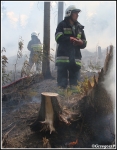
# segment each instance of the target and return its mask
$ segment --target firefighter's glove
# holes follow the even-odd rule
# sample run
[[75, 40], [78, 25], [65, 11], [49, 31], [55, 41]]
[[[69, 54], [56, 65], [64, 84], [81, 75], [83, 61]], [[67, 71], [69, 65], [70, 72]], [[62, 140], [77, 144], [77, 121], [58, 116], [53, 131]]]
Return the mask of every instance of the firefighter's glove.
[[77, 41], [74, 41], [73, 44], [75, 46], [79, 46], [83, 45], [83, 41], [81, 39], [77, 39]]

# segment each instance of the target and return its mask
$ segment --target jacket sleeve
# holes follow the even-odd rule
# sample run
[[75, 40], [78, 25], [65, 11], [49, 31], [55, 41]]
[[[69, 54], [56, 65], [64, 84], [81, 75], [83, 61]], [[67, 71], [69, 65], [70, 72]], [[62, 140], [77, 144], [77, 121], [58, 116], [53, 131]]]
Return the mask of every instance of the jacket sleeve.
[[27, 46], [27, 48], [30, 52], [31, 50], [31, 43], [29, 42]]
[[82, 33], [81, 40], [83, 41], [83, 45], [79, 46], [81, 48], [79, 49], [84, 49], [87, 45], [86, 37], [84, 31], [84, 29]]
[[39, 38], [39, 44], [42, 44], [40, 40]]
[[63, 22], [60, 22], [57, 27], [56, 30], [55, 35], [55, 39], [58, 44], [66, 42], [70, 42], [70, 37], [65, 36], [63, 30]]

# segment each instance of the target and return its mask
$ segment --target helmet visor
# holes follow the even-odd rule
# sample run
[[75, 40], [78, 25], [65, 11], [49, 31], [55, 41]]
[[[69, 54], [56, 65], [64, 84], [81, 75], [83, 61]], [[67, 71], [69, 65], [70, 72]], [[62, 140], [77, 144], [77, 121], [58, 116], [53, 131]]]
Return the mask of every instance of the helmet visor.
[[71, 11], [73, 12], [71, 13], [78, 12], [78, 13], [82, 11], [79, 9], [75, 9]]

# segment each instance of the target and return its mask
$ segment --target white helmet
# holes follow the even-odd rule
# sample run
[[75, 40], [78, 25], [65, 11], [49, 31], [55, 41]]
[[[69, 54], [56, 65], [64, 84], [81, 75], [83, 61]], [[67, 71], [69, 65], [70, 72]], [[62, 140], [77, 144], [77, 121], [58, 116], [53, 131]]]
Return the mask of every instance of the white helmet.
[[65, 13], [65, 17], [69, 17], [70, 16], [72, 12], [80, 12], [81, 10], [76, 8], [74, 5], [71, 5], [66, 9]]
[[34, 35], [38, 37], [38, 33], [35, 31], [31, 34], [31, 36]]

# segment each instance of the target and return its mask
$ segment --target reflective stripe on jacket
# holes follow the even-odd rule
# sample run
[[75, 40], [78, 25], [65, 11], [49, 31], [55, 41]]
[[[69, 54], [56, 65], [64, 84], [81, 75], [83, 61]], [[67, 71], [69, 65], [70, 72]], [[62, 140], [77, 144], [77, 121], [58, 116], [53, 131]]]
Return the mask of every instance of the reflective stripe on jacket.
[[[69, 57], [61, 56], [62, 57], [57, 57], [56, 59], [56, 63], [69, 63], [70, 61], [69, 62]], [[76, 65], [82, 66], [81, 65], [81, 60], [79, 59], [75, 59], [75, 61]]]
[[31, 51], [32, 54], [34, 50], [38, 51], [41, 47], [42, 46], [41, 43], [40, 39], [36, 38], [32, 38], [34, 39], [30, 40], [27, 46], [27, 48], [30, 52]]
[[32, 44], [31, 47], [33, 50], [33, 52], [40, 51], [42, 49], [42, 45], [40, 44]]

